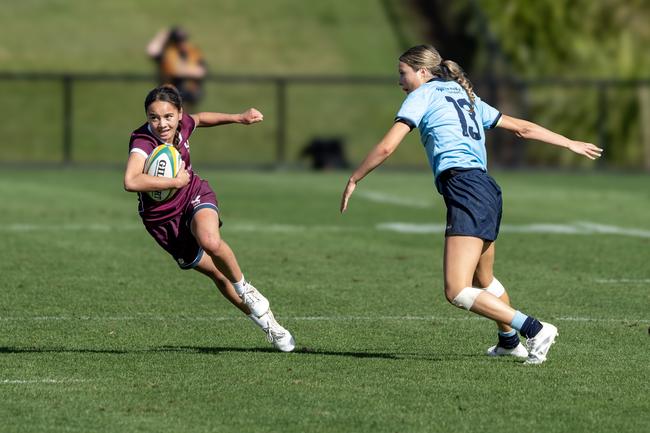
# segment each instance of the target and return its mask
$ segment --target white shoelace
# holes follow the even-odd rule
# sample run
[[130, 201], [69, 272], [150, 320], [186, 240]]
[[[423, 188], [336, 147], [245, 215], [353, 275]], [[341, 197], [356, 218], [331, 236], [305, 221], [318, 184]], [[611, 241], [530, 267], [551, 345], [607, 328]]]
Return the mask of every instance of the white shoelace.
[[272, 315], [269, 315], [269, 326], [265, 330], [267, 334], [267, 340], [272, 343], [273, 342], [284, 337], [286, 334], [284, 329], [277, 323]]
[[259, 297], [257, 295], [256, 290], [249, 285], [247, 289], [242, 294], [242, 301], [247, 305], [251, 305], [255, 303], [260, 301]]
[[537, 358], [545, 358], [546, 353], [550, 347], [550, 343], [548, 341], [549, 337], [542, 339], [542, 336], [538, 335], [527, 341], [531, 343], [529, 349], [529, 356]]

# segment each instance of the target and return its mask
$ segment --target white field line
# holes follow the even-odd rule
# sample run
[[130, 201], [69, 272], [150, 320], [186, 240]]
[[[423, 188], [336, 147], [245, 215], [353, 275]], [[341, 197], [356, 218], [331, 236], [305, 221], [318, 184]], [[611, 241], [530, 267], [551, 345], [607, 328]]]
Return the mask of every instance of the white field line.
[[307, 232], [340, 232], [361, 230], [361, 228], [332, 225], [318, 225], [312, 226], [306, 225], [284, 224], [267, 224], [245, 223], [239, 223], [227, 224], [224, 225], [224, 231], [249, 232], [263, 232], [284, 233]]
[[[543, 223], [518, 225], [506, 224], [501, 225], [501, 233], [516, 233], [584, 235], [607, 234], [646, 238], [650, 238], [650, 230], [634, 228], [626, 228], [589, 222], [577, 222], [570, 224], [547, 224]], [[299, 232], [346, 232], [367, 230], [367, 228], [357, 226], [323, 225], [269, 224], [247, 223], [233, 223], [226, 226], [227, 231], [240, 232], [290, 233]], [[17, 224], [0, 224], [0, 232], [27, 232], [50, 231], [78, 231], [103, 232], [141, 230], [143, 225], [137, 224], [111, 225], [105, 224]], [[444, 233], [445, 224], [420, 224], [404, 222], [387, 222], [375, 225], [376, 230], [410, 234]]]
[[[0, 321], [192, 321], [209, 322], [246, 320], [246, 317], [230, 316], [201, 316], [181, 315], [161, 316], [144, 314], [131, 316], [44, 316], [0, 317]], [[430, 316], [365, 316], [355, 315], [353, 316], [277, 316], [283, 320], [298, 321], [324, 321], [337, 322], [376, 321], [456, 321], [489, 320], [475, 315], [469, 315], [462, 317]], [[598, 317], [561, 317], [552, 318], [559, 321], [580, 322], [620, 322], [624, 323], [635, 322], [650, 323], [650, 318], [620, 318]]]
[[13, 224], [5, 224], [0, 226], [0, 231], [5, 232], [26, 232], [49, 231], [90, 231], [105, 232], [129, 230], [133, 230], [137, 228], [142, 228], [142, 225], [131, 224], [119, 225], [98, 224], [94, 223], [88, 224], [26, 224], [17, 223]]
[[170, 320], [193, 321], [223, 321], [242, 320], [245, 318], [235, 317], [203, 316], [187, 316], [183, 315], [161, 316], [141, 314], [143, 315], [125, 316], [29, 316], [19, 317], [15, 316], [4, 317], [0, 317], [0, 321], [33, 321], [37, 322], [60, 321], [147, 321], [165, 321]]
[[421, 224], [398, 222], [388, 222], [386, 223], [381, 223], [375, 226], [378, 230], [382, 230], [408, 234], [419, 234], [440, 233], [444, 233], [445, 229], [445, 224]]
[[424, 209], [427, 208], [434, 208], [434, 203], [432, 199], [431, 202], [393, 195], [380, 192], [366, 191], [358, 191], [356, 195], [368, 201], [405, 207], [418, 208]]
[[72, 383], [87, 382], [87, 380], [79, 379], [31, 379], [27, 380], [13, 379], [0, 379], [0, 384], [53, 384]]
[[595, 233], [606, 234], [616, 234], [639, 237], [646, 238], [650, 238], [650, 230], [647, 230], [635, 228], [623, 228], [615, 226], [601, 224], [585, 221], [575, 223], [582, 227], [586, 230], [589, 230]]
[[640, 279], [636, 279], [623, 278], [619, 279], [599, 279], [593, 280], [597, 283], [606, 284], [615, 284], [619, 283], [628, 284], [650, 284], [650, 278]]
[[[98, 224], [93, 223], [89, 224], [23, 224], [18, 223], [10, 224], [0, 225], [0, 232], [33, 232], [74, 231], [99, 232], [129, 231], [136, 230], [144, 230], [143, 224], [128, 224], [120, 225]], [[334, 225], [316, 225], [312, 226], [308, 225], [276, 224], [238, 223], [233, 223], [226, 226], [228, 231], [245, 232], [269, 232], [282, 233], [305, 232], [335, 232], [365, 230], [365, 228], [357, 227], [349, 227]]]
[[[571, 224], [547, 224], [543, 223], [535, 224], [514, 225], [510, 224], [501, 224], [501, 233], [534, 233], [557, 234], [583, 235], [606, 234], [620, 235], [644, 238], [650, 238], [650, 230], [634, 228], [625, 228], [588, 222], [575, 222]], [[379, 230], [386, 230], [400, 233], [415, 234], [444, 233], [445, 229], [445, 224], [418, 224], [402, 222], [389, 222], [379, 224], [375, 227]]]

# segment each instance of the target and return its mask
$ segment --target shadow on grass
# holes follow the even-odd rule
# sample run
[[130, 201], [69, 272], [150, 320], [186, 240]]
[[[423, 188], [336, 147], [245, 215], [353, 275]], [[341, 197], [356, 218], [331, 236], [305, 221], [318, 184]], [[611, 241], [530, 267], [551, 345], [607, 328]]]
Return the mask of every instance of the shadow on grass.
[[[161, 346], [141, 349], [108, 349], [49, 347], [0, 347], [0, 354], [39, 353], [68, 353], [91, 354], [106, 354], [123, 355], [143, 353], [159, 353], [170, 352], [204, 354], [251, 353], [259, 353], [280, 354], [282, 353], [272, 348], [218, 347], [190, 346]], [[365, 352], [345, 351], [333, 351], [301, 347], [296, 349], [289, 355], [296, 356], [331, 356], [366, 359], [412, 360], [449, 361], [479, 357], [484, 358], [481, 354], [455, 354], [407, 353]]]
[[[422, 353], [397, 353], [375, 352], [339, 351], [325, 350], [306, 347], [297, 347], [291, 354], [295, 356], [309, 355], [346, 357], [366, 359], [385, 359], [394, 360], [417, 359], [433, 361], [444, 361], [464, 359], [484, 356], [473, 354], [462, 354], [454, 353], [444, 354]], [[173, 346], [164, 346], [164, 350], [173, 351], [215, 354], [233, 352], [266, 352], [280, 354], [277, 350], [270, 348], [246, 348], [224, 347]]]

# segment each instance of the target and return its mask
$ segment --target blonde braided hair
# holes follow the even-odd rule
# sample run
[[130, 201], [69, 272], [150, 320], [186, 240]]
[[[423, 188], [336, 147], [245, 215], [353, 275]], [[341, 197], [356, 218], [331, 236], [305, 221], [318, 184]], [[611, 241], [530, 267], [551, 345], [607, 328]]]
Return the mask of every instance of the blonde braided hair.
[[432, 45], [425, 44], [411, 47], [399, 57], [399, 61], [408, 65], [416, 71], [423, 68], [428, 70], [434, 76], [446, 80], [454, 80], [465, 90], [470, 100], [471, 107], [471, 111], [474, 111], [475, 97], [472, 84], [461, 67], [455, 62], [451, 60], [443, 60], [438, 51]]

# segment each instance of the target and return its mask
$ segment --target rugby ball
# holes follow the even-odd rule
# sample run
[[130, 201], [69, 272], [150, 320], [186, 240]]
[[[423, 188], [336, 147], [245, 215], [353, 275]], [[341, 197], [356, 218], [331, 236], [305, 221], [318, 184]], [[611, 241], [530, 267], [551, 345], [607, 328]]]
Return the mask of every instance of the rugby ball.
[[[153, 176], [159, 176], [173, 178], [178, 174], [181, 164], [181, 155], [175, 147], [167, 144], [163, 144], [158, 146], [150, 153], [145, 162], [144, 169], [144, 173]], [[167, 200], [173, 196], [177, 189], [172, 188], [164, 190], [146, 192], [153, 200], [161, 202]]]

